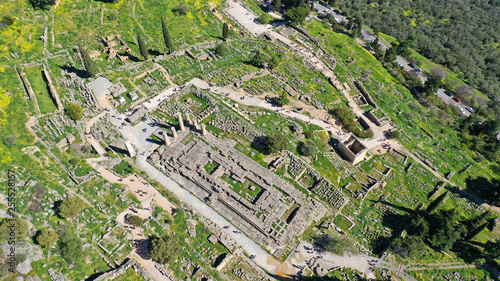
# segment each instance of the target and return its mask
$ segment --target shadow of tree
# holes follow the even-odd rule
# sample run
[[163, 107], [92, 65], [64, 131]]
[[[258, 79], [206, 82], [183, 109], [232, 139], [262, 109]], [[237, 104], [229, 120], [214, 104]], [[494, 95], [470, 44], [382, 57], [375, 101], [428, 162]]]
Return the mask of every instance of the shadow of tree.
[[76, 68], [72, 66], [63, 65], [58, 67], [65, 71], [69, 73], [74, 73], [80, 78], [86, 78], [90, 77], [90, 76], [86, 70], [82, 70], [76, 69]]
[[154, 50], [148, 49], [148, 54], [154, 56], [160, 56], [162, 53], [156, 50]]

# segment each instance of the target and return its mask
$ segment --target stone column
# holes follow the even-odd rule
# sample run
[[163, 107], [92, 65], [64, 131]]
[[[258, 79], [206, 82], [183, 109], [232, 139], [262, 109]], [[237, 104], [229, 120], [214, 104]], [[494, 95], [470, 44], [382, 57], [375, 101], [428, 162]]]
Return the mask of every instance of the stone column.
[[176, 130], [174, 126], [171, 127], [173, 138], [177, 138], [177, 134]]
[[192, 122], [188, 113], [186, 111], [185, 115], [187, 124], [190, 125], [192, 124]]
[[180, 131], [184, 131], [185, 129], [184, 123], [182, 118], [182, 114], [179, 114], [178, 118], [180, 129]]
[[193, 120], [193, 125], [196, 130], [199, 130], [200, 128], [200, 127], [196, 119]]
[[206, 135], [207, 134], [206, 125], [205, 124], [201, 124], [201, 127], [202, 135]]
[[168, 136], [166, 132], [164, 132], [164, 144], [167, 146], [169, 146], [171, 143]]

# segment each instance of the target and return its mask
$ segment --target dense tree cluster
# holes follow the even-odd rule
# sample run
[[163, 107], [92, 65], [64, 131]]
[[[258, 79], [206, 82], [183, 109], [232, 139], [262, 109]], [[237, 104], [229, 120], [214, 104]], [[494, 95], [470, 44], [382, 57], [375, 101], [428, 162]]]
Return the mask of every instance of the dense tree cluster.
[[437, 249], [446, 251], [451, 249], [456, 242], [460, 240], [463, 234], [467, 232], [466, 225], [459, 223], [458, 215], [455, 210], [440, 210], [436, 212], [416, 215], [411, 218], [409, 224], [408, 233], [424, 241], [428, 241], [430, 245]]
[[[419, 213], [412, 216], [409, 221], [408, 232], [408, 236], [404, 239], [398, 239], [393, 242], [393, 250], [402, 256], [417, 256], [424, 246], [424, 241], [436, 249], [446, 251], [451, 249], [458, 242], [463, 240], [467, 241], [472, 239], [487, 227], [489, 223], [485, 220], [489, 217], [489, 212], [484, 213], [475, 218], [468, 221], [460, 221], [458, 213], [454, 210], [440, 210], [433, 212], [429, 212]], [[441, 202], [444, 197], [440, 197], [431, 203], [431, 205], [437, 201]]]
[[392, 35], [401, 42], [413, 36], [416, 49], [423, 55], [440, 64], [444, 65], [457, 73], [462, 73], [463, 77], [471, 86], [478, 88], [492, 96], [500, 93], [500, 86], [498, 82], [500, 75], [500, 51], [497, 44], [500, 40], [500, 22], [498, 18], [500, 11], [500, 6], [497, 1], [435, 0], [419, 1], [400, 0], [396, 1], [376, 0], [329, 0], [331, 4], [337, 6], [348, 16], [356, 18], [361, 18], [366, 25], [370, 26], [376, 31]]

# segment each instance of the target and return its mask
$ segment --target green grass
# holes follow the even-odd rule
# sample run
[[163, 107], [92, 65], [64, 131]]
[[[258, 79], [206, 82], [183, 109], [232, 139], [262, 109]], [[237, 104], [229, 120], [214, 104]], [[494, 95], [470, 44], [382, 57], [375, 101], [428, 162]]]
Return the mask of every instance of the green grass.
[[[238, 181], [234, 180], [224, 173], [221, 177], [223, 180], [230, 184], [232, 190], [244, 198], [246, 198], [248, 193], [249, 197], [253, 199], [254, 198], [259, 194], [262, 189], [260, 186], [250, 181], [246, 178], [245, 179], [243, 183]], [[251, 188], [252, 186], [254, 190], [249, 189]]]
[[346, 219], [343, 215], [337, 215], [334, 220], [334, 224], [343, 230], [346, 231], [352, 226], [352, 223]]
[[220, 166], [216, 163], [212, 162], [208, 162], [204, 167], [205, 171], [209, 174], [211, 174]]
[[57, 110], [55, 104], [50, 95], [47, 83], [45, 81], [40, 67], [34, 67], [32, 68], [25, 68], [24, 71], [26, 73], [26, 77], [31, 85], [32, 88], [35, 93], [39, 108], [42, 114], [50, 113]]

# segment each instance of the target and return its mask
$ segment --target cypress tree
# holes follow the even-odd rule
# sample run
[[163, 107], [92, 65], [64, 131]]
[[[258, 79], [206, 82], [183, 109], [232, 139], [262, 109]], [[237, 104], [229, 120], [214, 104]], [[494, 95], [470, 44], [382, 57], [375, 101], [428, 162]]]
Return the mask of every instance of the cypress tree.
[[441, 195], [429, 205], [426, 211], [429, 213], [433, 211], [442, 203], [446, 196], [448, 192], [446, 192]]
[[230, 38], [229, 37], [229, 28], [227, 23], [225, 22], [224, 21], [222, 34], [224, 39]]
[[168, 54], [172, 53], [173, 49], [173, 44], [167, 27], [165, 22], [163, 18], [161, 18], [162, 23], [162, 27], [163, 33], [164, 38], [167, 51]]
[[140, 53], [144, 60], [147, 60], [148, 58], [148, 50], [146, 45], [143, 40], [141, 35], [138, 34], [137, 36], [138, 46], [139, 44]]
[[86, 70], [90, 76], [94, 76], [99, 73], [99, 68], [91, 58], [87, 50], [84, 48], [80, 46], [79, 45], [79, 50], [81, 54], [84, 65]]

